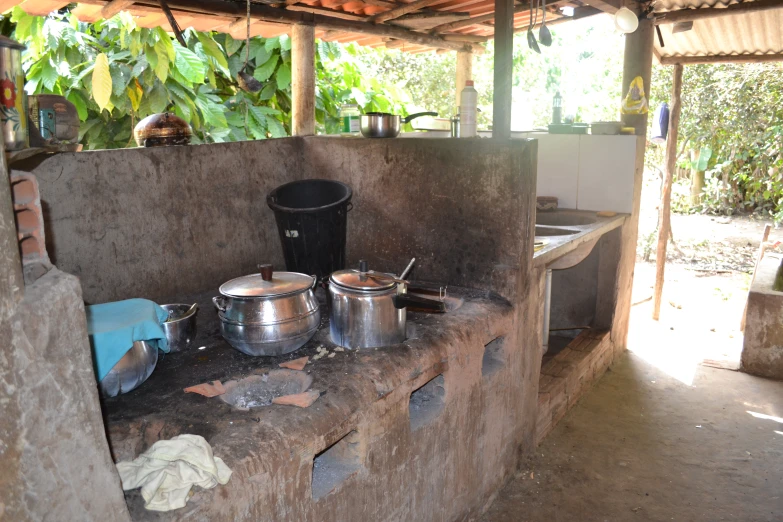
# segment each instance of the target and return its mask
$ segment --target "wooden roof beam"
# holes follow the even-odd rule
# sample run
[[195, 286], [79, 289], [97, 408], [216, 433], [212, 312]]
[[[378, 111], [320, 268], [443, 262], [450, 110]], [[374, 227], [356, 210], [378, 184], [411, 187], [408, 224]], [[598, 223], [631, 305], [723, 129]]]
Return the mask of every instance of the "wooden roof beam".
[[[401, 39], [423, 46], [460, 51], [469, 51], [482, 54], [486, 50], [481, 46], [465, 42], [455, 42], [447, 41], [437, 36], [424, 33], [415, 32], [404, 28], [391, 25], [373, 24], [361, 21], [344, 20], [320, 14], [298, 12], [252, 3], [250, 7], [251, 11], [251, 18], [271, 22], [290, 24], [309, 24], [325, 30], [331, 30]], [[220, 0], [168, 0], [170, 8], [185, 11], [218, 15], [236, 18], [246, 16], [245, 12], [246, 8], [245, 4]], [[152, 4], [152, 0], [140, 0], [138, 4]]]
[[727, 8], [712, 8], [684, 9], [660, 13], [652, 13], [653, 20], [656, 25], [665, 24], [671, 24], [680, 22], [696, 21], [711, 18], [766, 11], [783, 7], [783, 0], [757, 0], [753, 1], [729, 5]]
[[[471, 18], [467, 20], [463, 20], [440, 25], [434, 28], [429, 32], [432, 34], [439, 34], [475, 25], [481, 24], [495, 19], [495, 13], [493, 12]], [[513, 13], [515, 15], [527, 11], [531, 8], [529, 4], [515, 6]], [[547, 2], [547, 6], [555, 6], [559, 4], [565, 3], [569, 0], [555, 0], [551, 2]]]
[[101, 10], [101, 14], [102, 18], [107, 20], [111, 18], [120, 12], [124, 10], [131, 6], [135, 2], [132, 0], [112, 0], [104, 5]]
[[583, 0], [586, 4], [596, 8], [603, 12], [610, 14], [615, 14], [619, 10], [622, 5], [621, 0]]
[[377, 24], [385, 22], [419, 10], [442, 1], [443, 0], [414, 0], [414, 1], [375, 15], [369, 18], [368, 21]]

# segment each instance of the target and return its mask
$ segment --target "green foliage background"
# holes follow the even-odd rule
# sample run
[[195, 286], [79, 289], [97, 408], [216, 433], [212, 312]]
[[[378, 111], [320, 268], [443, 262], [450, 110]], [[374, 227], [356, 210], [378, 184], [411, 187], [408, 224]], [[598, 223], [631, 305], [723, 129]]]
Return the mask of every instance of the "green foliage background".
[[[193, 125], [196, 142], [219, 142], [286, 136], [290, 127], [290, 40], [286, 37], [250, 40], [248, 71], [265, 86], [258, 95], [239, 91], [234, 78], [244, 63], [246, 43], [224, 34], [186, 31], [186, 48], [162, 30], [137, 28], [127, 13], [93, 24], [79, 23], [66, 9], [46, 17], [29, 16], [17, 7], [0, 24], [0, 31], [28, 45], [24, 57], [28, 93], [52, 93], [64, 95], [77, 106], [81, 121], [81, 142], [89, 149], [133, 146], [132, 129], [141, 117], [171, 109]], [[783, 181], [781, 149], [783, 142], [783, 71], [779, 63], [689, 66], [685, 68], [680, 139], [680, 166], [689, 168], [689, 152], [702, 150], [707, 183], [701, 205], [694, 210], [717, 212], [760, 210], [783, 220]], [[554, 43], [539, 55], [529, 49], [523, 34], [515, 38], [513, 130], [526, 130], [544, 126], [550, 121], [552, 98], [559, 91], [564, 99], [564, 113], [574, 115], [577, 121], [617, 120], [621, 97], [623, 37], [615, 32], [610, 16], [598, 16], [550, 28]], [[340, 105], [355, 102], [364, 111], [374, 110], [404, 114], [432, 109], [449, 118], [455, 112], [455, 53], [413, 55], [399, 51], [371, 49], [318, 41], [316, 56], [316, 116], [318, 133], [338, 133]], [[474, 78], [479, 95], [479, 125], [485, 127], [491, 125], [493, 78], [493, 44], [487, 43], [487, 52], [474, 58]], [[93, 99], [91, 74], [99, 52], [108, 55], [113, 89], [108, 108], [102, 112]], [[670, 98], [671, 67], [654, 65], [650, 109]], [[648, 167], [662, 166], [664, 147], [650, 144], [647, 155]], [[679, 208], [687, 208], [683, 197]]]
[[[777, 222], [783, 220], [783, 155], [783, 106], [780, 101], [783, 94], [783, 69], [779, 63], [761, 63], [757, 64], [722, 64], [685, 66], [683, 76], [682, 109], [678, 150], [683, 152], [679, 159], [679, 167], [691, 169], [690, 151], [710, 151], [709, 158], [704, 166], [706, 183], [700, 206], [689, 210], [728, 213], [753, 210], [772, 215]], [[671, 67], [656, 66], [653, 71], [653, 99], [668, 100], [670, 96], [672, 77]], [[657, 154], [662, 162], [661, 146]], [[687, 204], [680, 202], [680, 206], [687, 208]]]
[[[80, 140], [89, 150], [133, 146], [132, 129], [142, 117], [171, 109], [191, 124], [195, 133], [194, 142], [221, 142], [286, 136], [290, 128], [291, 86], [290, 40], [286, 35], [276, 38], [251, 38], [249, 48], [248, 72], [264, 84], [260, 93], [250, 94], [239, 89], [234, 78], [244, 64], [246, 43], [226, 35], [185, 30], [186, 48], [161, 29], [137, 28], [129, 14], [123, 12], [111, 19], [92, 24], [80, 23], [70, 12], [54, 13], [46, 17], [30, 16], [16, 6], [12, 12], [13, 38], [28, 45], [23, 57], [28, 94], [49, 93], [63, 95], [77, 107], [81, 121]], [[383, 85], [375, 79], [365, 79], [360, 70], [356, 48], [318, 41], [316, 57], [316, 119], [319, 132], [337, 132], [340, 106], [344, 103], [358, 103], [362, 109], [404, 113], [407, 95], [394, 85]], [[108, 56], [113, 87], [109, 107], [102, 111], [94, 100], [91, 81], [96, 56], [102, 52]]]

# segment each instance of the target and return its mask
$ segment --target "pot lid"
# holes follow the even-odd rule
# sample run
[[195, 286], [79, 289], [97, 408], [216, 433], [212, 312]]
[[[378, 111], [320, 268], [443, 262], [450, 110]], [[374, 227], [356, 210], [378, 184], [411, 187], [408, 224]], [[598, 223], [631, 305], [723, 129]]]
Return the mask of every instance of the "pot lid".
[[330, 280], [339, 286], [354, 290], [367, 291], [378, 291], [392, 288], [397, 284], [393, 281], [375, 278], [367, 274], [354, 269], [347, 269], [335, 272], [331, 275]]
[[[221, 294], [230, 297], [275, 297], [303, 292], [312, 287], [314, 282], [314, 277], [294, 272], [278, 271], [272, 272], [271, 267], [267, 269], [263, 264], [262, 272], [233, 279], [221, 285], [219, 290]], [[269, 274], [265, 273], [269, 269]]]

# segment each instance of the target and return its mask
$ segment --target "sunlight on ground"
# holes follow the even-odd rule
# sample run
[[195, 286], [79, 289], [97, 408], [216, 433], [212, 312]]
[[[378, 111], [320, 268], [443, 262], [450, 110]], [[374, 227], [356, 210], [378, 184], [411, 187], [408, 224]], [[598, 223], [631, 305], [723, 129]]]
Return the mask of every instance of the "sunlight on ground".
[[742, 346], [742, 333], [738, 330], [746, 296], [746, 283], [742, 277], [733, 278], [706, 276], [677, 265], [667, 266], [660, 320], [652, 321], [652, 301], [644, 299], [652, 296], [655, 273], [655, 265], [646, 263], [637, 263], [635, 273], [633, 303], [640, 303], [632, 307], [628, 343], [629, 349], [649, 363], [687, 385], [692, 385], [698, 367], [705, 359], [710, 364], [732, 369], [737, 369]]
[[756, 418], [767, 420], [771, 420], [780, 424], [783, 424], [783, 418], [777, 417], [778, 416], [769, 415], [748, 410], [746, 412], [752, 416]]

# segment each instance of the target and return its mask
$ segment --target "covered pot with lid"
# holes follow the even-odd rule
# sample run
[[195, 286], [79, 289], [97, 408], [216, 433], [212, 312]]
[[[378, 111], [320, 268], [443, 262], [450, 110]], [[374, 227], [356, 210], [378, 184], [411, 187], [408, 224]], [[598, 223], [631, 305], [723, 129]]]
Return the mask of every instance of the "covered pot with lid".
[[274, 271], [272, 265], [259, 265], [260, 273], [240, 277], [224, 283], [220, 288], [221, 296], [214, 297], [213, 301], [218, 311], [222, 336], [235, 349], [252, 356], [274, 356], [289, 353], [298, 349], [313, 337], [320, 324], [320, 309], [313, 292], [317, 278], [296, 272]]
[[380, 347], [402, 343], [406, 338], [406, 308], [395, 306], [395, 299], [398, 294], [398, 283], [390, 276], [369, 271], [367, 263], [361, 260], [359, 270], [347, 269], [334, 272], [329, 279], [329, 292], [331, 304], [330, 325], [330, 339], [337, 345], [353, 349]]

